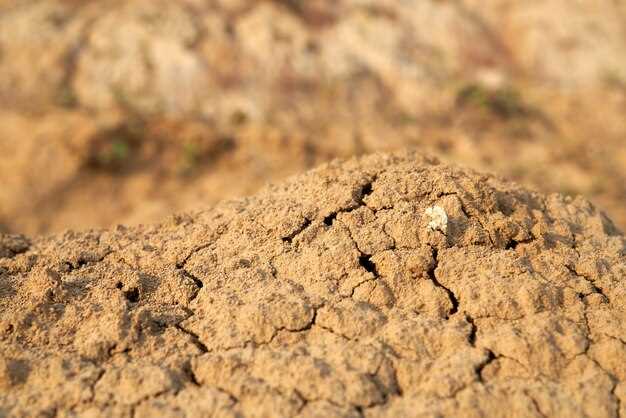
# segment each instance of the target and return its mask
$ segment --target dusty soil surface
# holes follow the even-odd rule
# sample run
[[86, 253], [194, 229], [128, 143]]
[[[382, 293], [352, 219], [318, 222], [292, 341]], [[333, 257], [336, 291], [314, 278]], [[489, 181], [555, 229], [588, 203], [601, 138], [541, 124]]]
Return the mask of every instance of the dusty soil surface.
[[547, 192], [556, 191], [585, 195], [609, 213], [623, 230], [626, 226], [626, 10], [623, 2], [600, 0], [596, 2], [473, 0], [403, 2], [372, 0], [315, 1], [255, 0], [98, 0], [9, 0], [0, 2], [0, 229], [34, 234], [81, 228], [156, 221], [177, 210], [209, 205], [222, 199], [255, 192], [269, 180], [279, 179], [334, 158], [411, 146], [436, 153], [446, 160], [491, 170]]
[[481, 416], [486, 417], [626, 417], [626, 241], [607, 218], [584, 199], [535, 193], [499, 179], [411, 154], [395, 154], [336, 162], [266, 188], [253, 197], [225, 202], [211, 209], [177, 216], [159, 225], [60, 234], [41, 239], [2, 234], [0, 253], [0, 416], [110, 417], [214, 416], [387, 417]]

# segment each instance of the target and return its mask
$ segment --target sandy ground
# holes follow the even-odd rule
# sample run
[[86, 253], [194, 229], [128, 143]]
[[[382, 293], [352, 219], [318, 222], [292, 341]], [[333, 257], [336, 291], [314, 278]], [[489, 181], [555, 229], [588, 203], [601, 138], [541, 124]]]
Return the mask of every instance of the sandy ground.
[[494, 177], [451, 166], [415, 154], [395, 154], [331, 164], [267, 188], [253, 197], [221, 203], [212, 209], [174, 217], [161, 225], [64, 234], [30, 240], [15, 236], [0, 236], [0, 415], [15, 417], [46, 416], [69, 417], [422, 417], [443, 416], [614, 417], [626, 414], [626, 319], [625, 240], [605, 216], [584, 199], [534, 193]]
[[619, 230], [626, 226], [626, 3], [613, 1], [400, 0], [0, 0], [0, 417], [403, 417], [626, 417], [626, 243]]
[[211, 1], [63, 1], [42, 0], [0, 2], [0, 230], [33, 234], [158, 221], [173, 212], [210, 206], [224, 198], [252, 194], [265, 184], [339, 157], [412, 147], [435, 154], [444, 160], [494, 172], [541, 191], [585, 195], [624, 229], [626, 225], [626, 14], [623, 4], [607, 0], [591, 3], [489, 1], [489, 7], [474, 1], [424, 1], [415, 6], [396, 1]]

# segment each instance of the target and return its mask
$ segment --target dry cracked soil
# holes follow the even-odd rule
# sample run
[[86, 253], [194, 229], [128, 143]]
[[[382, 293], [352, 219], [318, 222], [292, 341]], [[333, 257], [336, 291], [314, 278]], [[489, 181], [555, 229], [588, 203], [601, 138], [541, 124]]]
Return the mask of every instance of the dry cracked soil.
[[117, 417], [612, 417], [626, 416], [626, 277], [625, 240], [606, 216], [584, 199], [536, 193], [510, 182], [411, 153], [395, 153], [334, 162], [265, 188], [253, 197], [223, 202], [213, 208], [175, 216], [162, 224], [65, 233], [32, 239], [17, 235], [0, 236], [0, 417]]
[[87, 228], [158, 222], [170, 214], [257, 192], [268, 180], [277, 181], [337, 158], [414, 148], [483, 171], [491, 171], [547, 193], [582, 194], [607, 213], [623, 231], [626, 227], [626, 2], [617, 0], [568, 1], [447, 0], [0, 0], [0, 231], [35, 235]]

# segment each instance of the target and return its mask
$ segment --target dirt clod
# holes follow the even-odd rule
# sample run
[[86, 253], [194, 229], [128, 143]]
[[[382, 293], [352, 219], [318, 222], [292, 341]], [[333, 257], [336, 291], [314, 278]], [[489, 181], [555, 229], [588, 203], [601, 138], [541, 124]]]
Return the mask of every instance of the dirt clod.
[[[0, 251], [0, 416], [179, 417], [292, 417], [570, 416], [607, 417], [624, 416], [626, 401], [626, 243], [623, 236], [608, 228], [605, 216], [584, 200], [535, 193], [495, 178], [410, 153], [374, 156], [332, 163], [265, 189], [254, 197], [224, 202], [213, 209], [176, 217], [159, 225], [65, 234], [28, 241], [2, 236]], [[446, 234], [432, 232], [425, 210], [437, 207], [447, 216]]]
[[29, 248], [29, 243], [27, 239], [23, 236], [19, 235], [8, 234], [4, 234], [0, 233], [0, 258], [5, 258], [11, 257], [17, 254], [25, 252]]

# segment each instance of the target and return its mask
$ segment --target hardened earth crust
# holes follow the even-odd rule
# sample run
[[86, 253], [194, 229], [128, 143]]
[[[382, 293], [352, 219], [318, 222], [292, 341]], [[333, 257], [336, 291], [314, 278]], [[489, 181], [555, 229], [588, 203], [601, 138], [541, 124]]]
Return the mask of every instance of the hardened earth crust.
[[330, 164], [266, 189], [253, 197], [223, 203], [213, 208], [175, 217], [160, 225], [63, 234], [33, 239], [7, 235], [0, 237], [0, 416], [113, 417], [557, 417], [626, 417], [626, 241], [609, 220], [584, 199], [534, 193], [508, 182], [409, 153], [373, 156]]

